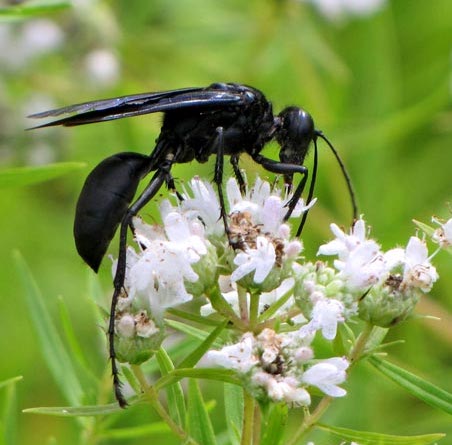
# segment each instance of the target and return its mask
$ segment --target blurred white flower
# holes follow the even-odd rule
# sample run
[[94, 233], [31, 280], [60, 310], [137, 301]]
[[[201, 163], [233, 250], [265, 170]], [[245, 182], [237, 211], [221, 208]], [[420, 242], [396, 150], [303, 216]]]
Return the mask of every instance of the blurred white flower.
[[120, 64], [117, 58], [111, 50], [107, 49], [98, 49], [92, 51], [85, 57], [84, 64], [87, 78], [93, 83], [103, 86], [111, 86], [118, 82], [120, 75]]
[[64, 42], [64, 35], [59, 26], [52, 21], [47, 19], [35, 19], [22, 24], [3, 24], [0, 28], [0, 61], [4, 63], [7, 67], [14, 69], [20, 69], [33, 59], [57, 49]]
[[338, 20], [348, 16], [365, 16], [373, 14], [379, 11], [383, 7], [387, 0], [303, 0], [311, 3], [317, 7], [321, 13], [331, 20]]

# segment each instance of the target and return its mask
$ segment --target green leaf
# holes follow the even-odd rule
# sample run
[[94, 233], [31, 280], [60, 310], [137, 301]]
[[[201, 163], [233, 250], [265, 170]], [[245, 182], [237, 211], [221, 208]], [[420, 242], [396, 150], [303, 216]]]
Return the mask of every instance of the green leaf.
[[288, 417], [288, 408], [286, 404], [271, 404], [266, 420], [264, 428], [264, 432], [262, 441], [260, 445], [279, 445], [284, 437], [284, 430], [286, 426]]
[[187, 422], [187, 428], [189, 435], [199, 443], [203, 445], [215, 445], [216, 441], [214, 431], [204, 403], [198, 383], [194, 380], [189, 380], [188, 385], [188, 399]]
[[[109, 404], [103, 405], [90, 405], [75, 407], [38, 407], [25, 409], [21, 412], [28, 413], [57, 416], [62, 417], [77, 417], [96, 416], [109, 414], [124, 411], [119, 406], [117, 402]], [[129, 398], [128, 400], [128, 404], [133, 404]]]
[[155, 435], [169, 432], [170, 430], [169, 426], [165, 422], [159, 421], [161, 422], [154, 422], [150, 424], [146, 424], [134, 427], [111, 429], [106, 431], [99, 434], [99, 439], [120, 439], [135, 438]]
[[80, 404], [83, 397], [83, 391], [82, 386], [76, 375], [72, 361], [60, 338], [59, 333], [52, 320], [39, 289], [24, 260], [19, 252], [14, 252], [14, 258], [24, 290], [24, 294], [31, 318], [36, 331], [43, 355], [48, 367], [60, 389], [69, 403], [75, 405]]
[[184, 378], [201, 379], [220, 381], [237, 385], [241, 385], [241, 381], [237, 377], [234, 371], [225, 369], [209, 368], [189, 368], [185, 369], [176, 369], [159, 379], [154, 385], [156, 390], [159, 390]]
[[[185, 399], [181, 384], [178, 382], [167, 386], [166, 389], [168, 402], [168, 406], [171, 418], [181, 427], [185, 426], [186, 418]], [[169, 356], [163, 348], [160, 348], [156, 355], [162, 375], [166, 375], [170, 372], [174, 370], [174, 366]]]
[[426, 403], [443, 411], [449, 414], [452, 414], [452, 394], [401, 368], [389, 362], [373, 356], [368, 360], [372, 365], [386, 376], [413, 395]]
[[64, 163], [58, 163], [41, 166], [25, 167], [13, 168], [0, 171], [0, 188], [20, 187], [47, 181], [85, 167], [85, 163], [69, 162]]
[[14, 384], [19, 381], [23, 379], [23, 376], [17, 376], [0, 382], [0, 389], [6, 386], [8, 386], [12, 384]]
[[426, 234], [431, 238], [435, 230], [433, 227], [426, 224], [417, 220], [413, 219], [412, 222], [420, 229]]
[[[193, 337], [204, 342], [209, 335], [206, 331], [205, 331], [183, 323], [173, 320], [167, 320], [166, 322], [170, 327]], [[213, 345], [214, 348], [221, 348], [223, 343], [214, 342]]]
[[6, 395], [4, 399], [0, 417], [2, 420], [1, 424], [0, 439], [6, 445], [17, 443], [17, 408], [16, 385], [18, 381], [22, 380], [22, 376], [18, 376], [4, 381], [0, 383], [0, 387], [6, 387]]
[[243, 393], [243, 389], [236, 385], [225, 383], [224, 386], [224, 397], [225, 413], [228, 436], [232, 445], [239, 445], [241, 438], [241, 432], [243, 421], [243, 412], [244, 406]]
[[28, 1], [25, 5], [21, 4], [8, 7], [0, 7], [0, 20], [15, 20], [29, 18], [39, 15], [46, 14], [64, 9], [70, 7], [71, 3], [67, 1], [53, 0], [38, 0], [34, 1]]
[[426, 445], [431, 444], [446, 436], [444, 434], [438, 433], [414, 436], [400, 436], [383, 434], [372, 432], [360, 431], [344, 428], [330, 426], [322, 424], [317, 424], [316, 427], [325, 431], [327, 431], [343, 439], [357, 442], [361, 445]]
[[180, 318], [184, 320], [193, 321], [200, 324], [204, 326], [218, 326], [221, 322], [217, 320], [196, 314], [188, 312], [175, 308], [168, 308], [167, 313]]
[[187, 357], [178, 365], [178, 368], [189, 368], [195, 366], [202, 357], [210, 348], [214, 343], [216, 339], [222, 332], [227, 325], [229, 320], [224, 320], [220, 325], [216, 327], [198, 347]]

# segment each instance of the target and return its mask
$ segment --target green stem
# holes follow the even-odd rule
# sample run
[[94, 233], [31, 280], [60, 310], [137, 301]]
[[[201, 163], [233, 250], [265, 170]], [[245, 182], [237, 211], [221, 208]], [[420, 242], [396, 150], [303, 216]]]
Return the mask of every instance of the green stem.
[[249, 321], [249, 328], [252, 332], [256, 326], [258, 321], [259, 311], [259, 304], [260, 294], [256, 293], [252, 293], [250, 296], [250, 300]]
[[211, 303], [215, 310], [233, 323], [236, 327], [242, 331], [246, 331], [246, 323], [237, 316], [227, 301], [223, 297], [217, 285], [210, 289], [207, 295]]
[[255, 412], [254, 407], [255, 403], [254, 399], [248, 392], [244, 390], [244, 408], [243, 425], [242, 432], [241, 445], [253, 445], [254, 415]]
[[289, 441], [286, 445], [296, 445], [303, 436], [307, 435], [314, 426], [327, 410], [333, 398], [329, 396], [324, 396], [321, 400], [314, 411], [310, 414], [306, 414], [302, 423], [299, 429], [295, 433], [293, 437]]
[[[320, 419], [326, 411], [334, 398], [325, 395], [321, 400], [314, 411], [311, 414], [307, 413], [301, 425], [287, 445], [295, 445], [301, 439], [310, 432], [310, 431]], [[363, 330], [360, 334], [355, 344], [348, 355], [348, 360], [350, 363], [347, 373], [348, 375], [351, 369], [359, 360], [365, 352], [365, 348], [374, 328], [371, 324], [366, 324]]]
[[158, 398], [158, 393], [152, 385], [149, 385], [140, 366], [136, 365], [131, 365], [131, 368], [135, 376], [139, 382], [144, 393], [154, 409], [159, 415], [167, 424], [174, 434], [178, 436], [184, 443], [192, 445], [198, 445], [178, 424], [173, 421], [169, 414], [164, 407], [160, 402]]
[[239, 305], [240, 317], [243, 321], [248, 321], [249, 318], [248, 313], [247, 297], [247, 293], [246, 289], [239, 285], [237, 287]]
[[354, 346], [348, 355], [348, 359], [350, 363], [350, 366], [348, 370], [348, 374], [350, 372], [350, 368], [355, 365], [357, 361], [361, 358], [365, 351], [366, 346], [369, 339], [372, 333], [374, 326], [367, 322], [363, 330], [360, 334]]

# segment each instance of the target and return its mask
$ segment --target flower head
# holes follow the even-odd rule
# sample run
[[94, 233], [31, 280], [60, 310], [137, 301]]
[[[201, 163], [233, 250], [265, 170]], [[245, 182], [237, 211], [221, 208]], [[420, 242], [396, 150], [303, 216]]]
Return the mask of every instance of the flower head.
[[433, 234], [432, 239], [436, 242], [443, 248], [447, 248], [452, 246], [452, 218], [447, 221], [443, 223], [438, 218], [432, 218], [432, 221], [440, 225], [440, 227], [435, 230]]

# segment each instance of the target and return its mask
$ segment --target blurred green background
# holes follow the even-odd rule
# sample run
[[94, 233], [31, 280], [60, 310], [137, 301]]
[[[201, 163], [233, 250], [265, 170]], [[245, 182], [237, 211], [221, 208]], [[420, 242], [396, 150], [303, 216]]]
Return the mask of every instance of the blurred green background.
[[[58, 297], [67, 304], [76, 334], [96, 376], [104, 374], [109, 395], [106, 351], [90, 289], [91, 273], [76, 254], [72, 237], [74, 207], [81, 186], [90, 169], [110, 154], [128, 150], [149, 153], [159, 132], [160, 116], [148, 116], [71, 129], [59, 128], [24, 132], [35, 123], [25, 118], [26, 114], [78, 102], [133, 93], [206, 85], [218, 81], [246, 83], [264, 91], [278, 113], [284, 106], [296, 104], [308, 110], [340, 153], [353, 180], [361, 211], [384, 248], [406, 243], [415, 230], [412, 218], [428, 222], [432, 215], [450, 219], [452, 200], [452, 112], [451, 108], [452, 2], [448, 0], [429, 2], [406, 0], [380, 2], [362, 0], [361, 10], [320, 8], [317, 1], [167, 0], [95, 1], [75, 0], [65, 8], [38, 12], [38, 16], [0, 13], [0, 160], [2, 168], [80, 160], [87, 166], [57, 179], [33, 186], [0, 188], [1, 285], [0, 306], [0, 381], [21, 374], [15, 406], [10, 404], [2, 416], [10, 437], [18, 444], [53, 443], [63, 444], [90, 443], [79, 437], [80, 424], [73, 420], [20, 413], [26, 407], [67, 405], [44, 361], [11, 253], [18, 248], [33, 272], [58, 328]], [[346, 384], [350, 396], [335, 403], [326, 420], [339, 426], [397, 434], [452, 432], [450, 417], [416, 400], [363, 365]], [[451, 257], [442, 251], [435, 260], [441, 279], [418, 307], [417, 313], [441, 316], [441, 321], [415, 319], [393, 329], [389, 337], [408, 341], [391, 349], [391, 358], [446, 389], [452, 390]], [[303, 236], [307, 256], [314, 257], [318, 243], [329, 238], [329, 223], [349, 224], [351, 209], [343, 178], [330, 151], [320, 141], [320, 167], [316, 195], [319, 199], [309, 218]], [[212, 178], [213, 162], [206, 165], [192, 164], [175, 167], [174, 176], [185, 181], [195, 174]], [[117, 427], [151, 422], [148, 411], [135, 407], [115, 420]], [[105, 260], [99, 274], [106, 302], [111, 291], [110, 261]], [[269, 175], [242, 157], [249, 178]], [[213, 412], [218, 432], [223, 428], [221, 402]], [[144, 437], [115, 442], [135, 444], [158, 443]], [[313, 435], [317, 445], [340, 442]], [[277, 147], [271, 144], [264, 153], [277, 158]], [[207, 385], [207, 397], [219, 397], [213, 385]], [[6, 389], [0, 389], [0, 401], [9, 400]], [[293, 422], [298, 423], [302, 413], [294, 411]], [[6, 8], [20, 2], [1, 3]], [[144, 213], [153, 214], [152, 204]], [[114, 242], [109, 252], [116, 254]]]

